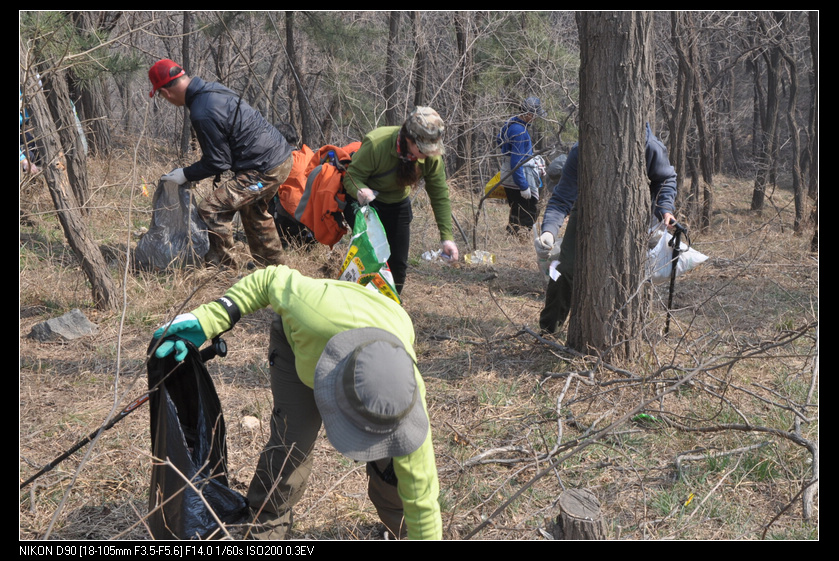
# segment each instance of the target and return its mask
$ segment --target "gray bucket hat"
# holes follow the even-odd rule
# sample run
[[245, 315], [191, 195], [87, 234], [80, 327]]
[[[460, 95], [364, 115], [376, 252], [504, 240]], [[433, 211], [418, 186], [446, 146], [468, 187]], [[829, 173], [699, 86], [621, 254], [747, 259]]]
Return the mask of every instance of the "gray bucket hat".
[[418, 449], [425, 439], [430, 427], [414, 372], [414, 361], [396, 336], [380, 328], [367, 327], [348, 330], [333, 336], [327, 344], [316, 366], [314, 384], [314, 394], [330, 443], [341, 453], [355, 460], [365, 462], [406, 455]]
[[442, 139], [445, 130], [445, 126], [443, 121], [439, 114], [432, 108], [423, 106], [417, 106], [409, 115], [405, 123], [406, 128], [408, 132], [413, 138], [422, 153], [428, 156], [439, 156], [444, 154], [445, 150]]

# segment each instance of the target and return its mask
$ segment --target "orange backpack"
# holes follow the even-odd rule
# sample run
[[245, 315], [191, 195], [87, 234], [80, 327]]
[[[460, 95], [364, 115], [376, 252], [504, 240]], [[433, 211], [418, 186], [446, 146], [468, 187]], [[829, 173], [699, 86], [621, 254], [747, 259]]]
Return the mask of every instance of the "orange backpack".
[[344, 174], [353, 154], [360, 146], [361, 142], [355, 142], [342, 147], [326, 145], [314, 152], [307, 146], [293, 152], [293, 166], [288, 178], [278, 191], [278, 199], [284, 210], [311, 231], [317, 241], [332, 247], [349, 231], [342, 216], [346, 202], [346, 197], [342, 184]]

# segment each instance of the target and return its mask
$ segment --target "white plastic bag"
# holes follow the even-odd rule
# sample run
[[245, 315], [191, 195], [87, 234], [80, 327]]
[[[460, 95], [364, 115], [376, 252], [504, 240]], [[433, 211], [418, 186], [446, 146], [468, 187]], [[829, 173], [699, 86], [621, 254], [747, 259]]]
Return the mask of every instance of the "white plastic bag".
[[533, 240], [537, 258], [537, 265], [539, 269], [545, 276], [545, 281], [553, 279], [555, 282], [560, 275], [556, 268], [559, 263], [558, 259], [563, 238], [561, 237], [555, 239], [553, 246], [550, 250], [546, 251], [542, 249], [539, 240], [541, 228], [538, 223], [532, 227]]
[[[651, 229], [650, 246], [648, 257], [648, 275], [655, 284], [667, 282], [671, 279], [673, 256], [673, 249], [670, 241], [673, 237], [661, 222], [659, 225]], [[688, 246], [685, 242], [680, 242], [679, 254], [676, 269], [676, 276], [680, 276], [704, 262], [709, 257]]]
[[[540, 155], [536, 155], [521, 165], [521, 169], [530, 188], [531, 196], [539, 199], [542, 182], [542, 178], [545, 174], [545, 165], [544, 160]], [[502, 185], [516, 189], [518, 187], [514, 180], [510, 165], [509, 158], [506, 158], [502, 166], [500, 173], [500, 178], [506, 178]]]
[[429, 250], [424, 252], [421, 257], [427, 261], [440, 263], [451, 264], [452, 262], [451, 257], [443, 252], [442, 248], [434, 250]]

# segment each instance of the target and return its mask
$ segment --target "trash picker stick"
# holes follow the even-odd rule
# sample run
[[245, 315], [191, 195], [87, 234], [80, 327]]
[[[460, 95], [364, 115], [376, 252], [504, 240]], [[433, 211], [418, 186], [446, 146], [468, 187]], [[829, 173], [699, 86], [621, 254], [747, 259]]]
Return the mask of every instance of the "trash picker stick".
[[[69, 449], [53, 460], [44, 466], [35, 474], [19, 485], [21, 490], [28, 485], [41, 476], [55, 468], [59, 464], [84, 446], [91, 442], [103, 432], [110, 429], [129, 414], [148, 401], [153, 390], [152, 390], [132, 402], [116, 415], [106, 424], [92, 432]], [[210, 346], [206, 347], [200, 351], [201, 357], [204, 362], [210, 360], [216, 356], [225, 356], [227, 351], [226, 345], [223, 339], [219, 338], [215, 338]]]
[[51, 470], [64, 460], [97, 437], [101, 433], [111, 428], [122, 419], [150, 399], [150, 393], [147, 393], [131, 403], [118, 414], [107, 424], [94, 431], [73, 446], [55, 459], [46, 465], [34, 475], [19, 485], [21, 490], [22, 489], [44, 474]]
[[683, 233], [687, 234], [687, 229], [679, 223], [674, 223], [675, 232], [671, 241], [673, 245], [673, 249], [671, 265], [671, 274], [669, 288], [669, 292], [666, 323], [664, 334], [668, 334], [669, 330], [674, 289], [679, 256], [681, 249], [681, 237]]

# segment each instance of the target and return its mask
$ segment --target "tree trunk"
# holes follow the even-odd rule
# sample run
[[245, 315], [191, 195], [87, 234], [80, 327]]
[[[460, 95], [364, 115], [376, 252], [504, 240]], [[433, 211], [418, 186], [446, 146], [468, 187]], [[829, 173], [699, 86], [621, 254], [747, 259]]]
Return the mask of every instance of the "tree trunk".
[[[191, 30], [191, 12], [183, 11], [183, 21], [182, 58], [180, 63], [185, 71], [187, 75], [191, 75], [192, 68], [190, 42]], [[182, 157], [190, 151], [192, 132], [188, 106], [183, 106], [183, 121], [180, 148], [180, 153]]]
[[[710, 226], [713, 203], [713, 156], [712, 139], [706, 122], [704, 92], [703, 93], [701, 74], [697, 68], [694, 97], [694, 114], [698, 136], [697, 142], [698, 148], [698, 166], [702, 176], [702, 204], [700, 218], [700, 229], [707, 230]], [[695, 43], [692, 48], [695, 52], [694, 57], [699, 55]]]
[[420, 24], [419, 19], [423, 16], [418, 12], [412, 11], [410, 13], [414, 31], [415, 50], [416, 54], [414, 69], [414, 85], [415, 89], [414, 102], [415, 106], [425, 105], [427, 96], [426, 92], [427, 84], [427, 61], [426, 44]]
[[[691, 217], [699, 220], [703, 230], [710, 225], [710, 215], [712, 208], [713, 162], [712, 138], [707, 129], [705, 114], [705, 98], [702, 81], [701, 64], [701, 56], [698, 46], [699, 41], [697, 20], [695, 12], [672, 12], [671, 17], [671, 37], [679, 62], [679, 89], [680, 93], [674, 113], [674, 120], [678, 125], [676, 129], [671, 129], [675, 138], [671, 138], [671, 145], [678, 148], [675, 154], [677, 170], [683, 170], [688, 156], [681, 152], [687, 150], [687, 143], [689, 123], [692, 119], [696, 125], [697, 140], [694, 146], [697, 156], [695, 164], [703, 179], [702, 199], [700, 202], [698, 183], [693, 185], [690, 203]], [[681, 187], [683, 173], [677, 176], [677, 186]]]
[[811, 239], [810, 251], [815, 253], [819, 251], [818, 228], [819, 219], [818, 216], [818, 193], [817, 191], [813, 206], [811, 209], [811, 221], [814, 227], [814, 231], [813, 235]]
[[231, 64], [230, 45], [231, 39], [227, 30], [236, 16], [228, 12], [219, 12], [219, 20], [222, 24], [216, 37], [216, 41], [210, 45], [210, 51], [213, 56], [214, 67], [218, 82], [232, 88], [228, 78], [234, 65]]
[[[266, 95], [266, 112], [262, 114], [268, 121], [276, 125], [281, 122], [288, 122], [287, 114], [282, 113], [278, 104], [280, 95], [279, 90], [280, 83], [279, 76], [282, 63], [285, 59], [284, 53], [278, 49], [271, 57], [269, 69], [262, 82], [267, 90]], [[277, 34], [276, 24], [273, 14], [266, 14], [266, 24], [271, 30], [271, 35]]]
[[[118, 292], [101, 251], [89, 233], [86, 222], [80, 211], [80, 206], [76, 200], [71, 184], [76, 179], [68, 174], [68, 161], [62, 152], [58, 130], [51, 117], [44, 91], [22, 79], [24, 99], [32, 114], [35, 132], [43, 150], [43, 164], [42, 171], [67, 240], [80, 263], [83, 271], [92, 288], [92, 298], [97, 308], [104, 309], [115, 309], [118, 304]], [[63, 76], [55, 74], [51, 71], [44, 73], [44, 83], [66, 83]], [[21, 43], [20, 48], [20, 61], [27, 61], [26, 53]]]
[[304, 83], [302, 83], [303, 75], [295, 46], [294, 33], [294, 12], [286, 11], [286, 46], [291, 73], [294, 78], [294, 97], [297, 101], [300, 121], [301, 143], [310, 146], [320, 146], [323, 142], [315, 137], [316, 127], [307, 99]]
[[812, 96], [809, 119], [809, 179], [808, 194], [811, 199], [817, 200], [818, 186], [818, 105], [819, 101], [818, 96], [818, 34], [819, 13], [815, 11], [810, 11], [809, 16], [810, 50], [812, 59], [811, 86]]
[[397, 90], [395, 80], [395, 71], [397, 64], [396, 58], [397, 58], [396, 46], [398, 38], [398, 32], [400, 16], [400, 12], [396, 11], [390, 11], [388, 16], [389, 30], [386, 59], [384, 85], [385, 111], [385, 120], [387, 125], [392, 126], [401, 124], [403, 118], [397, 102]]
[[467, 166], [465, 181], [465, 185], [471, 185], [471, 174], [473, 126], [471, 119], [475, 102], [474, 84], [475, 80], [474, 61], [474, 52], [470, 45], [472, 38], [472, 30], [474, 29], [473, 16], [470, 12], [455, 12], [454, 19], [460, 64], [460, 91], [461, 107], [459, 123], [456, 128], [456, 134], [455, 139], [457, 147], [455, 158], [455, 172], [459, 171], [463, 166]]
[[51, 122], [55, 123], [59, 148], [72, 191], [82, 214], [87, 214], [87, 206], [90, 195], [87, 178], [86, 157], [84, 146], [76, 124], [75, 116], [69, 94], [66, 72], [62, 70], [52, 70], [43, 73], [43, 90], [51, 118]]
[[737, 82], [735, 73], [729, 70], [728, 75], [729, 80], [728, 87], [728, 93], [726, 103], [726, 108], [728, 115], [727, 123], [728, 121], [727, 131], [729, 139], [731, 151], [731, 158], [734, 169], [734, 174], [738, 176], [741, 165], [741, 160], [739, 146], [736, 134], [735, 121], [733, 115], [733, 110], [736, 91], [736, 86]]
[[[684, 44], [687, 40], [683, 35], [685, 13], [679, 12], [671, 12], [671, 38], [678, 60], [678, 72], [676, 82], [676, 93], [670, 121], [670, 135], [669, 150], [671, 161], [675, 168], [681, 172], [677, 176], [677, 193], [684, 193], [685, 170], [687, 169], [689, 128], [693, 106], [691, 100], [696, 74], [692, 69], [687, 49]], [[692, 210], [696, 208], [698, 201], [689, 196], [688, 208]]]
[[[759, 211], [763, 210], [766, 189], [769, 184], [777, 151], [777, 132], [780, 108], [780, 67], [781, 55], [780, 48], [776, 45], [769, 47], [766, 63], [767, 81], [765, 110], [761, 116], [760, 142], [756, 156], [756, 176], [751, 205], [751, 210]], [[755, 80], [759, 80], [759, 73], [756, 65]], [[767, 28], [772, 24], [766, 24], [763, 28]]]
[[577, 17], [581, 50], [580, 83], [580, 129], [578, 221], [575, 275], [567, 344], [583, 352], [612, 353], [616, 358], [635, 359], [640, 351], [639, 332], [650, 303], [641, 296], [645, 269], [647, 232], [651, 207], [645, 159], [645, 126], [653, 115], [654, 85], [654, 60], [652, 42], [652, 15], [647, 12], [578, 12]]
[[91, 155], [107, 155], [110, 151], [112, 143], [111, 136], [111, 125], [109, 119], [108, 101], [106, 94], [107, 86], [103, 77], [99, 76], [89, 80], [79, 91], [77, 108], [78, 116], [83, 126], [84, 139]]
[[[105, 155], [109, 153], [112, 145], [111, 136], [111, 124], [108, 117], [109, 113], [109, 104], [107, 98], [107, 87], [105, 79], [101, 73], [84, 80], [80, 80], [72, 68], [69, 74], [72, 99], [76, 100], [76, 108], [80, 119], [82, 123], [88, 149], [91, 154]], [[80, 34], [87, 36], [96, 36], [101, 37], [111, 32], [122, 17], [122, 13], [117, 11], [111, 12], [99, 12], [77, 11], [70, 14], [72, 19]]]
[[330, 103], [327, 111], [323, 120], [321, 121], [320, 128], [325, 139], [332, 139], [335, 126], [335, 121], [334, 116], [340, 113], [340, 100], [338, 95], [334, 94]]
[[791, 161], [792, 183], [795, 209], [794, 218], [794, 231], [795, 235], [801, 235], [806, 203], [806, 195], [802, 179], [801, 164], [801, 147], [799, 127], [795, 116], [798, 86], [797, 65], [793, 57], [787, 53], [782, 54], [788, 66], [790, 79], [788, 105], [786, 115], [791, 142], [791, 150], [792, 154]]
[[[289, 110], [288, 121], [296, 131], [301, 132], [303, 127], [302, 118], [299, 111], [300, 104], [298, 102], [298, 88], [297, 84], [298, 78], [295, 74], [297, 70], [294, 63], [295, 58], [293, 41], [294, 39], [292, 26], [293, 22], [293, 13], [285, 12], [285, 26], [286, 44], [285, 48], [287, 63], [287, 70], [285, 74], [288, 76], [287, 89], [288, 104]], [[302, 139], [300, 144], [303, 144]]]

